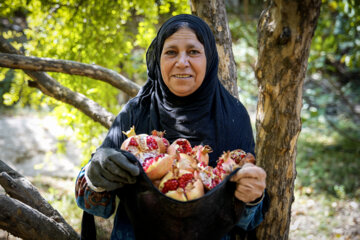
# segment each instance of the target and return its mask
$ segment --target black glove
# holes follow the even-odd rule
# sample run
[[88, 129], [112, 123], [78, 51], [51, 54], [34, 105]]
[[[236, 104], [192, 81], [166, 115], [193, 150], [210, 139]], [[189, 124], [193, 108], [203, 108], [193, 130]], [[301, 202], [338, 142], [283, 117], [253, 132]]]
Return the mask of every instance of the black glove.
[[91, 160], [86, 170], [86, 178], [92, 183], [89, 183], [90, 188], [92, 184], [94, 187], [103, 189], [107, 191], [111, 191], [121, 187], [127, 184], [132, 184], [136, 182], [136, 176], [139, 176], [140, 171], [137, 165], [133, 162], [129, 161], [127, 157], [122, 153], [111, 148], [101, 148], [96, 151]]

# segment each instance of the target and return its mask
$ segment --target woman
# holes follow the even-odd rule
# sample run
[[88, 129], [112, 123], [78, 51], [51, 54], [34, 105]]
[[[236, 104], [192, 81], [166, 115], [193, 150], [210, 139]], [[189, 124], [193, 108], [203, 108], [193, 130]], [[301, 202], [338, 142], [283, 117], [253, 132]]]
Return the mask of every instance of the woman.
[[[179, 138], [184, 138], [189, 140], [192, 146], [201, 144], [211, 146], [213, 151], [210, 155], [210, 165], [214, 166], [218, 157], [226, 150], [242, 149], [247, 152], [254, 153], [254, 141], [248, 113], [242, 104], [227, 92], [218, 79], [218, 56], [214, 36], [206, 23], [196, 16], [183, 14], [170, 18], [161, 28], [147, 51], [148, 80], [137, 96], [129, 101], [116, 118], [103, 143], [93, 155], [90, 161], [82, 170], [78, 176], [76, 190], [76, 200], [79, 206], [89, 213], [107, 218], [115, 211], [115, 194], [120, 195], [120, 203], [115, 218], [112, 239], [134, 239], [134, 231], [128, 219], [129, 211], [128, 206], [122, 207], [122, 197], [127, 198], [127, 194], [121, 195], [116, 189], [131, 189], [140, 173], [139, 168], [135, 165], [131, 154], [119, 150], [122, 143], [127, 137], [121, 131], [128, 131], [134, 124], [137, 134], [144, 133], [148, 134], [154, 129], [166, 132], [166, 138], [171, 142]], [[233, 192], [233, 198], [245, 202], [246, 206], [239, 221], [236, 225], [245, 230], [254, 229], [263, 219], [263, 200], [266, 174], [264, 170], [250, 163], [243, 166], [230, 180], [236, 183], [236, 188]]]

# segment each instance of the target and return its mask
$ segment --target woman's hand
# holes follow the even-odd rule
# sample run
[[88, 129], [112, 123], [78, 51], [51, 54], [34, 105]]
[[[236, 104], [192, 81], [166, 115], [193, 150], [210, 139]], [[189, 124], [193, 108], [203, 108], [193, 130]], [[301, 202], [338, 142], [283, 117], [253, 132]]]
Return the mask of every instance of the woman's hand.
[[87, 167], [85, 171], [85, 177], [90, 188], [96, 191], [111, 191], [124, 186], [126, 184], [132, 184], [136, 182], [136, 176], [139, 176], [140, 171], [136, 164], [132, 162], [122, 153], [111, 148], [101, 148], [96, 151]]
[[236, 182], [235, 198], [246, 203], [249, 203], [261, 197], [265, 189], [266, 185], [266, 172], [261, 168], [251, 163], [247, 163], [229, 180], [235, 182]]

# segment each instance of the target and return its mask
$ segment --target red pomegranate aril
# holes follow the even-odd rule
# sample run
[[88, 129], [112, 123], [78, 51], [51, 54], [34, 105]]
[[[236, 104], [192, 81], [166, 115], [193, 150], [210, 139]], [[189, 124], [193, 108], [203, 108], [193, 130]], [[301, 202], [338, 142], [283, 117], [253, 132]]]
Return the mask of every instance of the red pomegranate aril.
[[155, 162], [158, 161], [159, 158], [164, 157], [164, 154], [160, 154], [155, 157], [149, 157], [145, 159], [144, 160], [143, 164], [142, 165], [144, 170], [147, 171], [150, 166]]
[[189, 173], [187, 174], [185, 174], [181, 176], [178, 180], [179, 184], [179, 187], [184, 188], [185, 188], [188, 183], [192, 181], [193, 177], [194, 177], [193, 174]]
[[179, 150], [178, 148], [179, 153], [191, 153], [192, 149], [191, 146], [188, 145], [186, 141], [178, 140], [180, 141], [177, 141], [178, 146], [179, 144]]
[[155, 139], [153, 139], [155, 138], [151, 136], [147, 136], [146, 141], [147, 145], [151, 151], [152, 150], [158, 149], [158, 145]]
[[177, 180], [178, 179], [171, 179], [167, 181], [164, 184], [164, 186], [162, 190], [162, 193], [166, 194], [167, 192], [176, 190], [178, 188], [179, 184]]
[[162, 140], [166, 148], [166, 150], [169, 146], [169, 141], [167, 139], [163, 138], [162, 139]]
[[129, 146], [138, 146], [138, 142], [134, 139], [136, 138], [131, 138], [129, 144]]
[[155, 158], [153, 157], [149, 157], [145, 159], [144, 160], [144, 161], [142, 165], [144, 170], [144, 171], [148, 171], [146, 170], [152, 165], [155, 160]]

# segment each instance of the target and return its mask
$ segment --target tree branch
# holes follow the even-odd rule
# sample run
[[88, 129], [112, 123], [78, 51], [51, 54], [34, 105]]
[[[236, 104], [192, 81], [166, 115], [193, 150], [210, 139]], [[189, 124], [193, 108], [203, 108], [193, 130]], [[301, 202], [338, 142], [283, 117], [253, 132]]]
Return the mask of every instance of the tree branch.
[[19, 55], [4, 53], [0, 53], [0, 67], [3, 67], [17, 69], [38, 71], [47, 72], [58, 72], [73, 75], [85, 76], [91, 78], [104, 81], [119, 89], [123, 91], [127, 94], [132, 97], [136, 95], [140, 89], [140, 86], [128, 79], [122, 75], [112, 70], [93, 64], [86, 64], [73, 61], [65, 60], [59, 60], [47, 58], [42, 58]]
[[[78, 109], [84, 113], [95, 121], [101, 123], [104, 127], [109, 128], [114, 120], [115, 116], [104, 108], [94, 101], [88, 98], [82, 94], [75, 92], [63, 86], [54, 79], [47, 74], [43, 72], [39, 72], [30, 70], [24, 70], [25, 73], [30, 76], [33, 80], [37, 82], [39, 89], [45, 94], [58, 100], [71, 105]], [[10, 44], [0, 35], [0, 51], [8, 53], [17, 54], [22, 54], [17, 50]]]
[[78, 236], [71, 235], [59, 224], [52, 219], [47, 217], [41, 213], [24, 204], [17, 200], [11, 198], [4, 195], [0, 195], [0, 227], [14, 235], [23, 239], [44, 239], [48, 240], [55, 239], [79, 239]]
[[38, 191], [27, 179], [0, 160], [0, 184], [10, 197], [4, 195], [0, 195], [0, 227], [16, 236], [26, 239], [79, 239], [78, 235], [76, 232], [63, 218], [41, 195]]

